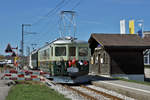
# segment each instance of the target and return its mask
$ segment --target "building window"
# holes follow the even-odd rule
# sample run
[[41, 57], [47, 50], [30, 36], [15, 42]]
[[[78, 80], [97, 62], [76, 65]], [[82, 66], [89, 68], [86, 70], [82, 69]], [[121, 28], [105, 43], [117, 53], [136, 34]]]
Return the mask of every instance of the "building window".
[[66, 47], [56, 47], [55, 50], [55, 56], [66, 56]]
[[106, 53], [104, 53], [103, 55], [104, 59], [103, 57], [104, 61], [102, 62], [106, 64], [108, 63], [108, 58]]
[[148, 64], [148, 56], [144, 56], [144, 64]]
[[75, 56], [76, 54], [76, 48], [74, 47], [69, 47], [69, 56]]
[[144, 50], [144, 64], [149, 65], [150, 63], [150, 50], [148, 48], [145, 52]]
[[148, 62], [149, 60], [148, 64], [150, 65], [150, 52], [149, 50], [148, 54], [147, 58], [148, 56]]
[[95, 64], [99, 63], [98, 62], [98, 56], [95, 56]]
[[95, 55], [93, 55], [93, 64], [95, 64]]

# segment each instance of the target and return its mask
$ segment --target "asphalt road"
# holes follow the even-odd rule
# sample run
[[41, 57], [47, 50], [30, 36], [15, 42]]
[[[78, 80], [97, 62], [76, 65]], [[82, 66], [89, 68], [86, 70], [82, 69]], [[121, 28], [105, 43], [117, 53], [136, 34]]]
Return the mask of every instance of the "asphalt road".
[[[0, 100], [5, 100], [6, 96], [7, 96], [9, 91], [11, 87], [12, 86], [8, 86], [7, 84], [8, 80], [2, 80], [0, 79]], [[2, 77], [2, 73], [0, 73], [0, 78]]]

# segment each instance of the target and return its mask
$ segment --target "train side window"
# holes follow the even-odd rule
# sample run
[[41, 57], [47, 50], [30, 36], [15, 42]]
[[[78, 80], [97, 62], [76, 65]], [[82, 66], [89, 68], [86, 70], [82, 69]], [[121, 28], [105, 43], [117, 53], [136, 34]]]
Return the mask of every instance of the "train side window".
[[45, 49], [43, 53], [44, 59], [48, 58], [47, 57], [47, 53]]
[[46, 59], [49, 59], [49, 47], [46, 51], [46, 55], [47, 55]]
[[55, 50], [55, 56], [66, 56], [66, 47], [56, 47]]
[[51, 47], [51, 56], [53, 56], [53, 47]]
[[76, 54], [76, 48], [74, 47], [69, 47], [69, 56], [75, 56]]
[[49, 54], [50, 56], [49, 51], [50, 51], [49, 48], [46, 50], [47, 59], [51, 58], [50, 57]]
[[39, 60], [41, 60], [41, 53], [39, 51]]
[[86, 47], [79, 47], [79, 56], [88, 56], [88, 48]]

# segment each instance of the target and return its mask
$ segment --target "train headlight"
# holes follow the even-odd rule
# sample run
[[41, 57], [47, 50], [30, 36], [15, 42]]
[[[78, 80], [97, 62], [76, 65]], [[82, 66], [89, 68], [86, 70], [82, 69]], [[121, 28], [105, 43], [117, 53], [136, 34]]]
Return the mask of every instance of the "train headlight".
[[81, 65], [83, 65], [83, 62], [81, 61], [77, 62]]

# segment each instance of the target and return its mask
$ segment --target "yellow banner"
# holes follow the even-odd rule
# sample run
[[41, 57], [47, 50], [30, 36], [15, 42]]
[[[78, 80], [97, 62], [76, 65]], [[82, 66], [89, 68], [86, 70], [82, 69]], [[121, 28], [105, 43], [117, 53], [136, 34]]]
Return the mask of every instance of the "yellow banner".
[[134, 34], [134, 20], [130, 20], [129, 23], [129, 30], [130, 34]]

